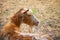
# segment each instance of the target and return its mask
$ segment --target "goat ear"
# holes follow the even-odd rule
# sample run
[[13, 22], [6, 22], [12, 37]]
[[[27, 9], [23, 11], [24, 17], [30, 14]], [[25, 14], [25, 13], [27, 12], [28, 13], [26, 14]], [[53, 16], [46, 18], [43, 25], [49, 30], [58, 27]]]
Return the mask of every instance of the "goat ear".
[[15, 15], [20, 14], [23, 9], [22, 7], [18, 12], [17, 11]]
[[29, 9], [25, 11], [24, 14], [26, 14], [29, 10]]
[[28, 10], [27, 14], [32, 14], [32, 10], [30, 8], [29, 11]]
[[24, 14], [28, 12], [30, 10], [27, 8], [22, 8], [24, 9], [20, 12], [23, 13], [24, 13]]

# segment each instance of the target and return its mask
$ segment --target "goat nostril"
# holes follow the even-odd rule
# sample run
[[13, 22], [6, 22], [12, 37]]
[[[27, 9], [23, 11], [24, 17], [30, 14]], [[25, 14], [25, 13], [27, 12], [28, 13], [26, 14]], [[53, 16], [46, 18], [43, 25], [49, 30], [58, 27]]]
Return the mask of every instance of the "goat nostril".
[[38, 21], [37, 23], [39, 23]]

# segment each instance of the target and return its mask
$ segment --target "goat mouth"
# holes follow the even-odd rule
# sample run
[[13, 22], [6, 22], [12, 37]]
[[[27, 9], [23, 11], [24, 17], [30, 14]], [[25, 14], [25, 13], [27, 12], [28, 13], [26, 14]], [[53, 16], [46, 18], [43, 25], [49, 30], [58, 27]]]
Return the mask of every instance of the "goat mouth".
[[34, 26], [38, 26], [39, 22], [38, 22], [34, 24], [36, 25]]
[[35, 26], [38, 26], [38, 24], [35, 24]]

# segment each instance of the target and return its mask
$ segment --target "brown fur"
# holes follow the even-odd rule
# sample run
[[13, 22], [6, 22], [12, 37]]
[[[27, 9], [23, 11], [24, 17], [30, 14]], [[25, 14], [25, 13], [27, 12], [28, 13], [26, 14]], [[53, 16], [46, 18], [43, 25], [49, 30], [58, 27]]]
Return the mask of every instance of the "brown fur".
[[[19, 29], [20, 21], [19, 17], [19, 13], [17, 13], [13, 16], [12, 16], [10, 21], [5, 25], [3, 27], [0, 31], [0, 39], [2, 40], [6, 35], [9, 36], [7, 35], [12, 35], [16, 32], [13, 32], [17, 29]], [[21, 11], [20, 9], [19, 11]]]

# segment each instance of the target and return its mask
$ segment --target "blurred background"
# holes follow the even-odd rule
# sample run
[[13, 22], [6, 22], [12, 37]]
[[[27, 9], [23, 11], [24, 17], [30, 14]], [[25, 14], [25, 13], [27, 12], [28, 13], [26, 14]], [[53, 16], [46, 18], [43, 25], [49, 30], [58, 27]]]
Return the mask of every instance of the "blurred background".
[[[51, 32], [52, 36], [56, 37], [60, 37], [60, 0], [0, 0], [0, 27], [1, 29], [3, 25], [4, 25], [10, 20], [9, 17], [15, 13], [21, 8], [27, 7], [25, 8], [30, 8], [35, 11], [34, 16], [35, 14], [38, 19], [39, 19], [40, 23], [38, 27], [34, 27], [33, 29], [35, 29], [31, 32], [33, 33], [40, 32], [48, 34], [50, 34]], [[21, 28], [22, 32], [28, 32], [29, 27], [27, 26], [29, 25], [24, 24], [20, 25], [23, 26]], [[26, 26], [26, 27], [25, 28], [25, 26]]]

